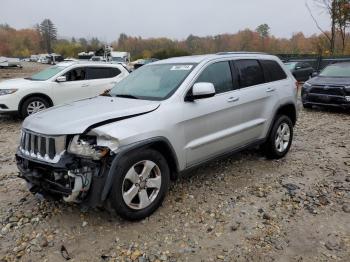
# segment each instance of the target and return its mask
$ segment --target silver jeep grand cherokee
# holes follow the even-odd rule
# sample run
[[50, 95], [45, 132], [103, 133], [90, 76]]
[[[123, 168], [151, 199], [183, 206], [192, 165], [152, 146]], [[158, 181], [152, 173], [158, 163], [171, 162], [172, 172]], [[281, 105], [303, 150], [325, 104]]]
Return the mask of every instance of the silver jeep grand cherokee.
[[235, 53], [231, 52], [211, 55], [195, 56], [168, 59], [147, 65], [135, 71], [115, 86], [110, 92], [100, 96], [52, 108], [30, 116], [24, 121], [20, 143], [16, 155], [20, 176], [26, 180], [31, 192], [61, 198], [68, 202], [79, 202], [91, 207], [101, 206], [108, 201], [119, 215], [130, 220], [142, 219], [153, 213], [161, 204], [166, 194], [171, 179], [175, 179], [178, 174], [212, 159], [253, 146], [260, 145], [268, 158], [281, 158], [288, 152], [292, 142], [293, 128], [297, 118], [296, 106], [297, 98], [297, 86], [294, 78], [277, 57], [258, 53]]

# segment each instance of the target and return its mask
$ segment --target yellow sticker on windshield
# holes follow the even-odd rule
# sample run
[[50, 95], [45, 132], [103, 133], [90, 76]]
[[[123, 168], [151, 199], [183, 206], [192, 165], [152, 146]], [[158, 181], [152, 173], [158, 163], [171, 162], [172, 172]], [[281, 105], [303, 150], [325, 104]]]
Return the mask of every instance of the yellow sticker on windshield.
[[170, 70], [174, 71], [183, 70], [187, 71], [192, 70], [190, 69], [194, 66], [192, 65], [177, 65], [173, 66]]

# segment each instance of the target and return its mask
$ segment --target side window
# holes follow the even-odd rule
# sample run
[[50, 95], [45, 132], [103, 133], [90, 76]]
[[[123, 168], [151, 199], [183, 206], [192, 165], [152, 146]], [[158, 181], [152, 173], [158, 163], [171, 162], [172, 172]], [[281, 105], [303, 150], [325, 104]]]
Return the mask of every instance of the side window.
[[234, 63], [239, 72], [240, 80], [239, 78], [240, 86], [241, 88], [246, 87], [252, 86], [264, 83], [265, 81], [263, 72], [260, 65], [257, 60], [235, 60]]
[[276, 61], [270, 60], [260, 60], [261, 65], [262, 65], [265, 77], [266, 82], [278, 81], [279, 80], [286, 79], [287, 77], [286, 73], [284, 71], [281, 67]]
[[121, 73], [119, 69], [117, 68], [99, 67], [91, 67], [87, 68], [87, 79], [90, 80], [96, 79], [111, 78], [116, 76], [120, 74]]
[[302, 68], [308, 68], [312, 66], [308, 63], [303, 63], [302, 66]]
[[65, 74], [67, 82], [68, 81], [78, 81], [85, 80], [86, 78], [86, 68], [76, 68], [69, 71]]
[[297, 63], [295, 67], [295, 69], [300, 68], [298, 69], [302, 68], [302, 63]]
[[110, 78], [112, 78], [117, 76], [122, 72], [117, 68], [109, 68], [110, 76]]
[[210, 65], [206, 68], [204, 70], [201, 74], [196, 81], [197, 83], [200, 82], [208, 82], [213, 83], [216, 93], [222, 93], [230, 91], [234, 90], [233, 89], [233, 85], [230, 65], [228, 61], [224, 61], [226, 62], [218, 62]]

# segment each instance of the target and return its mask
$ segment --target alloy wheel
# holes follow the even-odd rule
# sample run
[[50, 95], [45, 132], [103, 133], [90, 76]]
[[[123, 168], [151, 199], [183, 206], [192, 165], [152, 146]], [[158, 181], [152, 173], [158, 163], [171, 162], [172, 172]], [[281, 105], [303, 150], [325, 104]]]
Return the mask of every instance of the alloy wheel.
[[143, 160], [133, 165], [128, 171], [125, 176], [123, 181], [122, 188], [123, 199], [126, 205], [132, 209], [138, 210], [143, 209], [149, 206], [156, 198], [160, 190], [161, 186], [161, 182], [162, 178], [160, 169], [157, 164], [152, 161], [148, 160]]
[[275, 146], [277, 151], [281, 153], [285, 151], [288, 147], [290, 142], [290, 128], [288, 124], [286, 123], [281, 123], [277, 130], [277, 132], [275, 140]]
[[30, 115], [36, 113], [45, 109], [46, 109], [46, 105], [43, 102], [39, 101], [34, 101], [30, 103], [27, 107], [27, 111], [28, 115]]

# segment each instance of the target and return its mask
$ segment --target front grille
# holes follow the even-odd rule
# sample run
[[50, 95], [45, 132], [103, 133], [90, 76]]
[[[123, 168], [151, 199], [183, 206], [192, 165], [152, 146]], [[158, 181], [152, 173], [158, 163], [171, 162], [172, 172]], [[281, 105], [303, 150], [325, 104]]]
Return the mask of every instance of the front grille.
[[310, 91], [310, 93], [318, 94], [331, 95], [340, 96], [344, 96], [344, 87], [342, 86], [312, 86], [312, 88]]
[[63, 154], [64, 154], [66, 145], [66, 136], [49, 136], [35, 133], [31, 131], [27, 130], [22, 130], [21, 138], [20, 143], [19, 150], [25, 155], [32, 158], [52, 163], [57, 163], [60, 159]]

